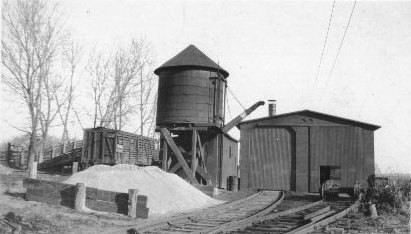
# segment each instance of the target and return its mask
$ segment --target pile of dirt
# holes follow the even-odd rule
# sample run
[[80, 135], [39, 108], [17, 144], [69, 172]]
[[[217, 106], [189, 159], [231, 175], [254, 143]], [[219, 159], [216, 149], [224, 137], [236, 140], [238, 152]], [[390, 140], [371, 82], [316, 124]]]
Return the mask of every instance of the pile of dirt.
[[94, 166], [86, 170], [73, 175], [64, 182], [70, 184], [83, 183], [88, 187], [92, 187], [104, 190], [126, 193], [128, 193], [128, 189], [139, 189], [139, 195], [147, 196], [147, 206], [149, 209], [149, 215], [162, 215], [183, 212], [217, 205], [222, 203], [222, 201], [216, 200], [208, 196], [188, 183], [184, 180], [175, 174], [165, 172], [158, 168], [153, 166], [147, 167], [139, 167], [135, 165], [123, 165], [114, 166], [100, 165]]

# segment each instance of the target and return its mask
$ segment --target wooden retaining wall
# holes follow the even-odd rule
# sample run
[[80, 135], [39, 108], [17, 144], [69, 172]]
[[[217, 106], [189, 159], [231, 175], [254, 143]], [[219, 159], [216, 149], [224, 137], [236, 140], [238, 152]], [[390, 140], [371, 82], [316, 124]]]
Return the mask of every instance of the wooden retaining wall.
[[[65, 206], [74, 209], [74, 204], [76, 192], [76, 186], [74, 185], [28, 178], [23, 181], [27, 188], [26, 200]], [[93, 210], [106, 212], [123, 214], [128, 215], [128, 203], [129, 197], [128, 193], [121, 193], [97, 189], [98, 188], [86, 187], [86, 207]], [[147, 218], [149, 210], [147, 207], [147, 196], [141, 195], [137, 195], [137, 218]]]

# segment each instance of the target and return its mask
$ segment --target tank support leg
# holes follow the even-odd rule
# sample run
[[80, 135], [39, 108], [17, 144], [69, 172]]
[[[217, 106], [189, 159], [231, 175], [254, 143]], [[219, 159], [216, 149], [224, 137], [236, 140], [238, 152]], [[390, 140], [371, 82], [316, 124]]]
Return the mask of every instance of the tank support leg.
[[163, 138], [165, 137], [162, 137], [163, 145], [162, 160], [162, 169], [165, 171], [167, 171], [167, 161], [168, 157], [167, 159], [168, 148], [167, 141]]
[[196, 170], [197, 166], [197, 132], [198, 131], [194, 130], [192, 132], [192, 143], [191, 160], [191, 168], [193, 176], [195, 177]]
[[195, 184], [199, 184], [198, 183], [196, 179], [193, 175], [192, 171], [188, 165], [180, 151], [172, 138], [170, 132], [165, 128], [161, 128], [160, 131], [163, 136], [167, 142], [177, 159], [179, 163], [182, 167], [184, 171], [191, 183]]

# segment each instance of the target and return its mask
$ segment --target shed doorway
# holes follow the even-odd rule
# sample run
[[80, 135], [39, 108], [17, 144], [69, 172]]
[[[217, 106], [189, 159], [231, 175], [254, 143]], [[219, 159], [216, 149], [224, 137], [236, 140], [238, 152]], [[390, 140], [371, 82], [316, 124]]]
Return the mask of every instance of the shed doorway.
[[329, 166], [320, 166], [320, 185], [321, 185], [326, 181], [330, 179], [330, 175], [331, 167]]
[[341, 180], [341, 167], [339, 166], [320, 166], [320, 185], [322, 185], [325, 181], [330, 180]]

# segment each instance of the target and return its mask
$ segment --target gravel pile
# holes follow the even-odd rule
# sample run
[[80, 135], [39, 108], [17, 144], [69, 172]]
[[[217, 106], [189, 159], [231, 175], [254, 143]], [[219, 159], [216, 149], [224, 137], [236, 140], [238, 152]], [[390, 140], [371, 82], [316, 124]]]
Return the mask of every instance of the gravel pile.
[[147, 167], [141, 167], [134, 165], [129, 165], [121, 164], [116, 166], [98, 165], [94, 166], [84, 171], [76, 173], [67, 179], [64, 183], [72, 184], [83, 183], [88, 187], [92, 187], [104, 190], [126, 193], [128, 193], [128, 189], [139, 189], [139, 195], [144, 195], [148, 197], [147, 206], [149, 209], [149, 216], [156, 215], [168, 215], [173, 213], [177, 213], [214, 206], [222, 203], [222, 201], [216, 200], [208, 196], [175, 174], [165, 172], [158, 168], [153, 166]]

